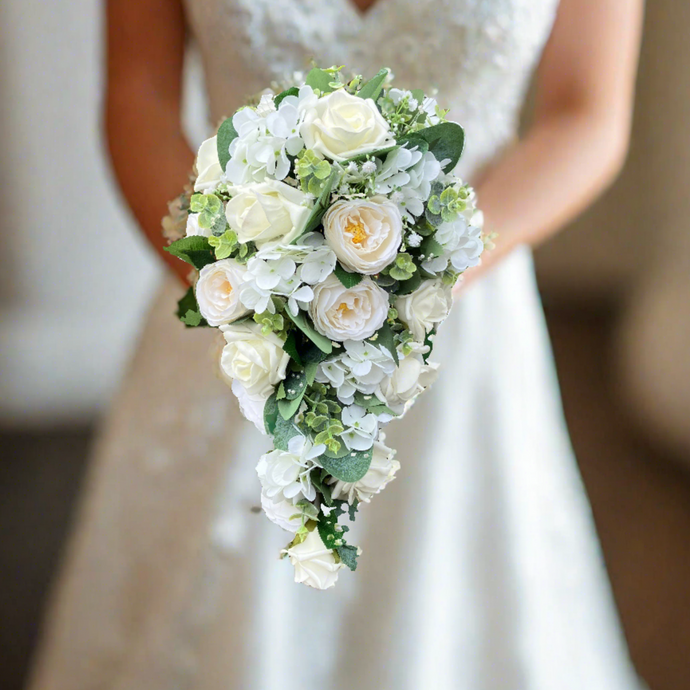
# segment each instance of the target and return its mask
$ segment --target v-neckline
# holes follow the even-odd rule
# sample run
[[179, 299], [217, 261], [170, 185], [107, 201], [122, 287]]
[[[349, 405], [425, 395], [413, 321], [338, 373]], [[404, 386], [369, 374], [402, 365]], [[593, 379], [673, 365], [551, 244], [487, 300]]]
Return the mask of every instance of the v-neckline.
[[362, 8], [357, 4], [355, 0], [341, 0], [350, 10], [356, 17], [363, 21], [369, 18], [370, 15], [376, 11], [381, 4], [386, 2], [386, 0], [373, 0], [366, 8]]

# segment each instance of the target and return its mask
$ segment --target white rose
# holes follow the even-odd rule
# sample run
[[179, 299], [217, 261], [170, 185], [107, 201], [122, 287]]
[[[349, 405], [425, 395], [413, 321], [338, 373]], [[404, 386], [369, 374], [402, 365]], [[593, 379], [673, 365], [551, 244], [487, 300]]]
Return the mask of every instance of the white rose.
[[323, 217], [324, 233], [328, 243], [344, 266], [350, 270], [369, 275], [378, 273], [395, 259], [402, 240], [402, 219], [398, 206], [381, 195], [367, 200], [337, 201]]
[[310, 474], [315, 465], [315, 461], [325, 450], [325, 446], [321, 444], [315, 446], [303, 436], [297, 435], [288, 441], [288, 451], [276, 449], [263, 455], [260, 459], [256, 469], [263, 489], [268, 497], [275, 501], [286, 499], [299, 501], [304, 498], [312, 502], [316, 496], [316, 492], [311, 482]]
[[410, 294], [398, 297], [394, 305], [399, 314], [399, 318], [404, 322], [417, 342], [423, 342], [427, 333], [431, 331], [436, 325], [446, 319], [453, 304], [451, 287], [444, 285], [441, 280], [424, 281], [419, 288]]
[[317, 589], [324, 590], [334, 586], [338, 578], [338, 571], [343, 568], [345, 564], [336, 562], [333, 551], [326, 547], [319, 536], [318, 530], [315, 529], [309, 533], [304, 541], [291, 547], [285, 551], [295, 569], [295, 582], [302, 583]]
[[268, 180], [264, 182], [235, 187], [229, 189], [233, 197], [227, 204], [225, 213], [227, 221], [231, 229], [236, 232], [238, 239], [242, 244], [253, 240], [259, 247], [271, 241], [280, 241], [286, 245], [302, 233], [311, 211], [310, 199], [302, 191], [276, 180]]
[[243, 282], [243, 277], [246, 272], [246, 268], [232, 259], [225, 259], [207, 265], [202, 268], [195, 288], [195, 292], [201, 314], [211, 326], [218, 326], [229, 323], [245, 315], [248, 311], [240, 301], [240, 287]]
[[314, 150], [317, 154], [336, 161], [343, 161], [355, 156], [392, 146], [395, 142], [389, 131], [389, 125], [380, 113], [373, 99], [363, 99], [352, 95], [343, 90], [337, 90], [317, 100], [312, 100], [306, 109], [300, 131], [307, 148]]
[[295, 533], [302, 525], [301, 513], [300, 508], [294, 505], [291, 501], [281, 500], [275, 502], [262, 491], [261, 498], [261, 504], [265, 514], [273, 523], [290, 532]]
[[332, 498], [337, 499], [343, 497], [350, 505], [355, 499], [361, 502], [369, 503], [372, 497], [384, 489], [387, 484], [395, 478], [395, 474], [400, 468], [400, 463], [394, 459], [396, 451], [387, 447], [382, 441], [384, 437], [381, 433], [381, 440], [374, 443], [372, 460], [369, 469], [363, 478], [355, 483], [348, 483], [338, 480], [334, 484], [332, 488]]
[[264, 417], [264, 411], [266, 399], [258, 395], [254, 396], [250, 395], [245, 387], [236, 380], [232, 380], [231, 387], [233, 392], [237, 398], [239, 403], [241, 413], [246, 419], [254, 424], [258, 431], [265, 435], [267, 433], [265, 428]]
[[220, 182], [223, 172], [219, 161], [217, 149], [217, 137], [215, 136], [202, 143], [199, 149], [196, 161], [196, 166], [198, 174], [194, 186], [195, 192], [202, 192], [212, 190], [216, 188]]
[[395, 408], [412, 400], [434, 382], [438, 375], [438, 363], [424, 363], [422, 357], [411, 355], [400, 360], [399, 366], [393, 374], [381, 384], [380, 391], [387, 404]]
[[276, 385], [285, 378], [287, 365], [290, 357], [283, 349], [283, 342], [273, 333], [264, 336], [259, 325], [253, 322], [249, 322], [241, 324], [221, 326], [226, 343], [221, 356], [221, 367], [224, 375], [242, 385], [248, 395], [254, 400], [266, 400], [273, 392]]
[[308, 308], [316, 328], [319, 332], [333, 341], [362, 340], [372, 336], [385, 322], [389, 308], [388, 294], [367, 276], [353, 288], [346, 288], [335, 275], [331, 274], [324, 282], [314, 287], [314, 297]]

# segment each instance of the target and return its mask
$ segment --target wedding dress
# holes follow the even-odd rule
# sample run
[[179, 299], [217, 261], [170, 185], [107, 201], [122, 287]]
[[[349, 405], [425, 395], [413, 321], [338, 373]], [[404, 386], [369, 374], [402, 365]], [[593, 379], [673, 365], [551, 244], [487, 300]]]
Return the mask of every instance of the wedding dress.
[[[629, 690], [638, 686], [620, 630], [588, 506], [564, 425], [549, 347], [528, 249], [522, 248], [462, 296], [438, 336], [435, 357], [442, 365], [442, 376], [402, 421], [388, 425], [388, 443], [397, 449], [402, 468], [385, 492], [360, 510], [353, 540], [364, 549], [357, 573], [344, 572], [335, 588], [322, 593], [294, 583], [292, 566], [276, 557], [290, 537], [257, 511], [260, 488], [254, 467], [267, 442], [240, 414], [230, 390], [213, 375], [214, 334], [205, 329], [185, 330], [173, 316], [179, 289], [170, 279], [154, 302], [136, 355], [100, 440], [88, 482], [87, 495], [52, 610], [31, 686], [32, 690], [290, 690], [294, 689]], [[393, 68], [398, 84], [414, 88], [439, 87], [439, 100], [467, 130], [467, 149], [460, 168], [465, 178], [493, 159], [514, 137], [525, 90], [555, 17], [557, 0], [380, 0], [364, 15], [347, 0], [187, 0], [189, 20], [204, 59], [212, 122], [234, 111], [245, 99], [284, 75], [306, 68], [314, 55], [321, 65], [345, 64], [371, 76], [383, 65]]]

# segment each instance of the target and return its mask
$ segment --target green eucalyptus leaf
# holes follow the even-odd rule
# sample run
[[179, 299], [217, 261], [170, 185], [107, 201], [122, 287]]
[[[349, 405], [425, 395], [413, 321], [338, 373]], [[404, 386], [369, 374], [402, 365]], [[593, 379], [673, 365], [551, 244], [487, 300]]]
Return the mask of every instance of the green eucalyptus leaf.
[[305, 374], [307, 385], [313, 384], [318, 368], [318, 362], [308, 362], [305, 366]]
[[233, 125], [232, 118], [228, 118], [220, 125], [217, 136], [217, 149], [219, 161], [222, 169], [225, 170], [230, 158], [229, 147], [232, 142], [238, 135], [238, 134]]
[[200, 236], [191, 236], [180, 239], [174, 242], [164, 249], [170, 254], [184, 261], [199, 270], [206, 265], [214, 262], [215, 258], [207, 238]]
[[284, 399], [278, 400], [277, 404], [280, 415], [284, 420], [291, 420], [297, 412], [301, 404], [305, 388], [302, 389], [302, 394], [293, 399]]
[[340, 457], [330, 457], [331, 454], [327, 452], [320, 456], [319, 462], [326, 471], [335, 478], [345, 482], [351, 483], [359, 481], [367, 472], [370, 466], [373, 454], [373, 447], [366, 451], [346, 450], [345, 454]]
[[443, 247], [432, 235], [424, 239], [420, 247], [420, 251], [425, 257], [425, 259], [429, 259], [445, 255], [445, 251]]
[[331, 85], [333, 79], [332, 75], [328, 72], [319, 68], [313, 68], [308, 74], [305, 81], [306, 85], [318, 90], [323, 94], [333, 91], [333, 87]]
[[293, 400], [302, 397], [306, 388], [306, 375], [304, 369], [297, 371], [289, 371], [286, 376], [283, 383], [286, 393], [286, 398], [289, 400]]
[[302, 434], [294, 423], [293, 419], [286, 420], [281, 414], [277, 414], [273, 432], [273, 439], [275, 447], [280, 450], [287, 451], [288, 449], [288, 443], [290, 439], [298, 435]]
[[403, 141], [409, 141], [421, 139], [427, 142], [429, 151], [433, 153], [438, 161], [449, 160], [442, 170], [446, 173], [450, 173], [456, 166], [462, 154], [464, 146], [464, 129], [455, 122], [443, 122], [418, 131]]
[[190, 287], [182, 298], [178, 302], [177, 317], [188, 327], [205, 327], [209, 325], [203, 318], [200, 313], [198, 304], [194, 293], [194, 289]]
[[355, 571], [357, 567], [357, 563], [358, 551], [357, 547], [346, 544], [336, 548], [338, 555], [340, 556], [341, 562], [345, 564], [350, 570]]
[[333, 347], [331, 341], [321, 334], [317, 332], [308, 319], [304, 312], [300, 311], [296, 316], [291, 313], [289, 309], [285, 311], [287, 315], [298, 328], [325, 354], [331, 354]]
[[400, 282], [397, 292], [398, 295], [405, 295], [409, 294], [413, 292], [422, 284], [423, 278], [420, 271], [418, 270], [407, 280]]
[[306, 222], [302, 233], [291, 242], [295, 244], [303, 235], [313, 231], [319, 227], [323, 216], [330, 204], [331, 191], [340, 175], [336, 169], [333, 169], [329, 177], [324, 183], [320, 194]]
[[384, 158], [391, 152], [401, 147], [397, 144], [392, 146], [366, 153], [359, 154], [343, 162], [343, 167], [345, 167], [351, 162], [358, 162], [374, 158]]
[[381, 93], [386, 78], [388, 74], [388, 69], [383, 68], [370, 80], [361, 87], [357, 94], [361, 98], [370, 98], [376, 101]]
[[352, 273], [345, 270], [340, 263], [337, 263], [333, 272], [345, 288], [349, 289], [355, 286], [361, 282], [363, 278], [363, 275], [356, 273]]
[[270, 435], [274, 434], [278, 416], [278, 409], [276, 395], [274, 392], [267, 400], [264, 407], [264, 423], [266, 430]]

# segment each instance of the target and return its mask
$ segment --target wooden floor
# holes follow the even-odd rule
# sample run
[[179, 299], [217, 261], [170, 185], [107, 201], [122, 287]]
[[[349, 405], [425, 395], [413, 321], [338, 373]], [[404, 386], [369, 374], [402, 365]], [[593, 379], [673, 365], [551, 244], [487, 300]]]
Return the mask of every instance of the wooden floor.
[[[634, 661], [652, 690], [690, 690], [690, 478], [676, 462], [649, 447], [626, 420], [610, 380], [608, 349], [611, 316], [573, 311], [549, 310], [548, 315], [567, 416], [574, 445], [594, 511], [615, 594]], [[89, 428], [56, 432], [0, 434], [2, 457], [0, 464], [0, 689], [20, 690], [32, 648], [36, 641], [41, 608], [62, 544], [82, 476], [90, 435]]]

